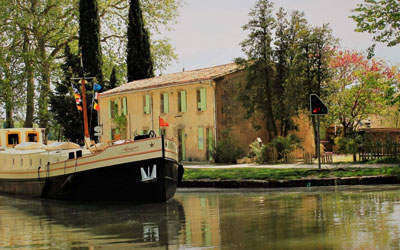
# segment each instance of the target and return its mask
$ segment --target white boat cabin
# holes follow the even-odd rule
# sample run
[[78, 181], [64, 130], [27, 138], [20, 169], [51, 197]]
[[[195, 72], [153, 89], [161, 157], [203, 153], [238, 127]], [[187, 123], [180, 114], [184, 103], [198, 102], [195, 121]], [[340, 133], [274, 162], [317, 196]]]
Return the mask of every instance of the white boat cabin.
[[0, 147], [3, 148], [14, 148], [16, 144], [17, 145], [26, 142], [32, 142], [43, 143], [43, 138], [45, 129], [41, 128], [7, 128], [5, 129], [0, 129]]

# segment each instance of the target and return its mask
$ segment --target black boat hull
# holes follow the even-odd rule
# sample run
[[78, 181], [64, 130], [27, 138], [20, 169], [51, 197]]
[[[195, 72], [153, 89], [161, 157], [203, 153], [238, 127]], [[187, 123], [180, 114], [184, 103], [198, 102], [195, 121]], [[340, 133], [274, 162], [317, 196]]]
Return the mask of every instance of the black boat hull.
[[[163, 202], [168, 200], [175, 194], [178, 183], [182, 177], [178, 169], [182, 167], [174, 160], [166, 158], [156, 158], [147, 160], [103, 167], [79, 172], [51, 177], [39, 177], [35, 179], [0, 179], [0, 192], [7, 194], [65, 200], [83, 200], [88, 201], [95, 200], [132, 201], [155, 202]], [[143, 181], [143, 175], [141, 169], [150, 175], [154, 168], [156, 168], [156, 178]]]

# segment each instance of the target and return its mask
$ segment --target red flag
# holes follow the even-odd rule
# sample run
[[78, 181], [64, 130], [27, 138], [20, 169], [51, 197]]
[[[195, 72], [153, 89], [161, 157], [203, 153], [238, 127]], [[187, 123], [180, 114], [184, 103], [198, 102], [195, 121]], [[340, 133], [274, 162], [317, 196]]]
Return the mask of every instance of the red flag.
[[162, 127], [169, 127], [169, 126], [168, 122], [167, 122], [160, 117], [159, 118], [159, 126]]

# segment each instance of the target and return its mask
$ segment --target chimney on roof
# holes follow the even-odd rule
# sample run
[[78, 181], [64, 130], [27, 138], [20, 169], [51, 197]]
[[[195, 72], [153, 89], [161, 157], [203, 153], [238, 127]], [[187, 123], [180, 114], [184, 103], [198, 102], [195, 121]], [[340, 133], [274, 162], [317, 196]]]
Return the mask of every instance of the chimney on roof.
[[185, 68], [183, 66], [182, 72], [185, 72]]

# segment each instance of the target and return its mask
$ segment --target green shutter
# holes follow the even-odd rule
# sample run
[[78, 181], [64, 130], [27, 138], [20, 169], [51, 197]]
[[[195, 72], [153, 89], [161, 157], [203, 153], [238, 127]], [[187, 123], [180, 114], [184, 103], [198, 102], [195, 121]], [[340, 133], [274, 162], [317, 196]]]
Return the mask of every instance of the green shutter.
[[200, 90], [200, 96], [201, 108], [200, 106], [201, 111], [206, 111], [207, 107], [206, 102], [206, 90], [207, 89], [203, 88], [201, 89]]
[[109, 104], [109, 117], [111, 120], [112, 116], [112, 102], [110, 99]]
[[181, 91], [181, 112], [185, 112], [187, 111], [186, 96], [186, 91]]
[[126, 116], [127, 114], [127, 99], [125, 96], [122, 100], [122, 114]]
[[202, 150], [204, 149], [204, 137], [203, 128], [198, 128], [198, 148]]
[[144, 112], [145, 114], [149, 114], [150, 112], [150, 97], [149, 95], [145, 95], [145, 99]]
[[110, 141], [114, 140], [113, 139], [113, 131], [111, 128], [109, 131]]
[[164, 105], [164, 113], [169, 113], [169, 102], [168, 93], [163, 93]]

